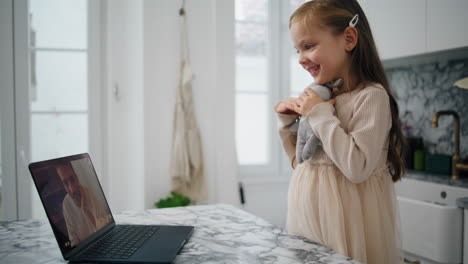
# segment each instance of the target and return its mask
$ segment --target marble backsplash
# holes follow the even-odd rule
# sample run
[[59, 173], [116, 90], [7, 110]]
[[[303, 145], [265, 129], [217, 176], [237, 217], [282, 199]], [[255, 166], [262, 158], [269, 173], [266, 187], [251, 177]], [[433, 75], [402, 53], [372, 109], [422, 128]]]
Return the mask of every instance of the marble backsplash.
[[468, 89], [463, 89], [453, 86], [454, 82], [468, 76], [468, 48], [455, 50], [392, 60], [384, 63], [388, 79], [399, 104], [401, 119], [405, 126], [412, 128], [407, 132], [413, 136], [419, 136], [423, 138], [426, 150], [431, 153], [435, 153], [452, 155], [454, 151], [454, 124], [452, 116], [440, 116], [438, 128], [432, 127], [432, 118], [437, 111], [446, 110], [456, 111], [460, 117], [460, 152], [462, 158], [468, 158]]

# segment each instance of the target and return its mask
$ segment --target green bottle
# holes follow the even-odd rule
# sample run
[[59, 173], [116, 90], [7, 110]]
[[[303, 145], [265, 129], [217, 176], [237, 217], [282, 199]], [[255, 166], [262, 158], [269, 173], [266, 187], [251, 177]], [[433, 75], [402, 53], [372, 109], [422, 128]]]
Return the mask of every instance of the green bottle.
[[425, 155], [423, 139], [422, 137], [418, 137], [415, 143], [413, 156], [413, 160], [414, 170], [420, 171], [424, 171], [425, 169]]
[[414, 169], [420, 171], [424, 171], [425, 169], [425, 154], [424, 150], [420, 149], [419, 149], [414, 152]]

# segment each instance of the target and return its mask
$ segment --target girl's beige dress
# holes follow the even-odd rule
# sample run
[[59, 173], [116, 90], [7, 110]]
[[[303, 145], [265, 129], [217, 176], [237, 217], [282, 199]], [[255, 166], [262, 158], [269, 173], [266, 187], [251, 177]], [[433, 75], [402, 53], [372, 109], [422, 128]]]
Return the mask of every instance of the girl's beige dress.
[[[311, 159], [297, 165], [290, 182], [288, 196], [287, 228], [289, 233], [302, 236], [326, 246], [363, 263], [401, 263], [399, 228], [399, 218], [394, 187], [387, 165], [388, 137], [392, 122], [388, 95], [381, 85], [375, 84], [337, 96], [335, 106], [326, 102], [316, 105], [305, 117], [322, 144]], [[298, 116], [278, 114], [280, 136], [285, 150], [292, 161], [295, 153], [296, 133], [289, 129]]]

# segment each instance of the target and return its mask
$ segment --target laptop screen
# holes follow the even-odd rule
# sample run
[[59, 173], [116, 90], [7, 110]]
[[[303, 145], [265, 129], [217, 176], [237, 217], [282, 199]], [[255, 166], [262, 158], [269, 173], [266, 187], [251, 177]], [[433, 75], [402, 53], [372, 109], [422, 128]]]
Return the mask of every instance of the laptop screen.
[[40, 197], [59, 245], [64, 254], [75, 248], [80, 242], [84, 241], [100, 230], [114, 222], [112, 215], [99, 182], [94, 168], [89, 156], [87, 153], [34, 163], [28, 165]]

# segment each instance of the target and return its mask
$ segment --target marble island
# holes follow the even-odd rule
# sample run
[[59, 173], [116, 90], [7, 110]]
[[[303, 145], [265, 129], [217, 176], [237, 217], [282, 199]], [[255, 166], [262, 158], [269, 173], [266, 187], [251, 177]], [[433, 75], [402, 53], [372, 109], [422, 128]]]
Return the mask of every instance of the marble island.
[[[258, 217], [232, 206], [223, 204], [161, 209], [154, 209], [143, 211], [127, 211], [113, 215], [117, 224], [154, 224], [177, 225], [195, 225], [195, 230], [191, 237], [175, 259], [174, 263], [327, 263], [359, 263], [347, 257], [339, 254], [328, 248], [300, 237], [288, 235], [285, 231]], [[5, 264], [13, 263], [17, 264], [44, 263], [52, 264], [59, 263], [66, 263], [63, 259], [49, 224], [47, 220], [23, 220], [25, 221], [0, 222], [0, 263]]]

